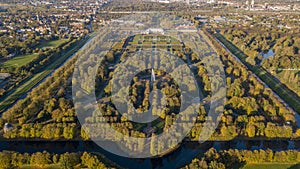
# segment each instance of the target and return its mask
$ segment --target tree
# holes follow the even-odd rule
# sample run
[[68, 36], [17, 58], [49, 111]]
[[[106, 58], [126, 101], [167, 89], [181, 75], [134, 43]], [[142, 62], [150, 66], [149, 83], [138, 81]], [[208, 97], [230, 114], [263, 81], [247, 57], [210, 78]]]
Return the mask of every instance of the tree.
[[11, 157], [11, 153], [4, 151], [5, 152], [0, 152], [0, 168], [3, 169], [9, 169], [13, 167], [11, 163], [12, 158]]
[[63, 169], [70, 169], [75, 168], [73, 167], [80, 163], [80, 154], [74, 153], [65, 153], [66, 154], [62, 154], [60, 157], [59, 162], [61, 165]]
[[256, 65], [256, 63], [255, 58], [251, 57], [247, 57], [246, 59], [246, 63], [247, 62], [252, 65]]
[[101, 162], [99, 160], [96, 155], [93, 155], [89, 153], [86, 152], [85, 151], [81, 157], [82, 164], [89, 168], [90, 169], [102, 169], [107, 167]]
[[256, 132], [256, 127], [253, 125], [247, 125], [246, 131], [248, 135], [248, 137], [252, 138], [253, 137], [255, 136]]
[[218, 163], [217, 161], [213, 161], [209, 163], [209, 168], [212, 169], [225, 169], [225, 165], [222, 163]]
[[44, 167], [46, 165], [51, 164], [51, 155], [49, 153], [45, 152], [41, 153], [42, 152], [38, 152], [36, 153], [31, 156], [30, 164], [35, 165], [39, 165], [37, 166]]

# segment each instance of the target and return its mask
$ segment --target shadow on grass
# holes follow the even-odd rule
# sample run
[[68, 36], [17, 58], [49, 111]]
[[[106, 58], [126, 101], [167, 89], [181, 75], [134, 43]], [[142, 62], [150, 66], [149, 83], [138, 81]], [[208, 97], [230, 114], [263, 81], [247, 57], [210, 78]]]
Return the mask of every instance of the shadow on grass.
[[300, 169], [300, 163], [296, 164], [288, 168], [289, 169]]
[[238, 163], [231, 167], [233, 168], [230, 169], [240, 169], [244, 168], [244, 167], [246, 164], [246, 162], [240, 162]]

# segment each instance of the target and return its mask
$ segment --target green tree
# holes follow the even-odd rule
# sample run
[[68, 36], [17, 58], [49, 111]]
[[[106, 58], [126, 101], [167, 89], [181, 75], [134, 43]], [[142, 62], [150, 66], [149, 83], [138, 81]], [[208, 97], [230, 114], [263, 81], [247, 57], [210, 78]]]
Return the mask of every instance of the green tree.
[[66, 154], [62, 154], [60, 157], [59, 162], [62, 168], [65, 169], [70, 169], [75, 168], [73, 167], [80, 163], [80, 154], [76, 153], [64, 153]]
[[3, 151], [5, 152], [0, 152], [0, 168], [3, 169], [9, 169], [13, 167], [11, 163], [12, 158], [11, 157], [11, 153], [9, 152]]

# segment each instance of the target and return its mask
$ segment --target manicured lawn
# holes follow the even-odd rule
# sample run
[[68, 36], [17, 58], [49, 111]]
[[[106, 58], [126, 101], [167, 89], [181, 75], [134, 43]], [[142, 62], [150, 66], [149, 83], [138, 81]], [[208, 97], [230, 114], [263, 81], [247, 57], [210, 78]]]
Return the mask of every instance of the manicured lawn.
[[41, 44], [36, 47], [38, 48], [54, 48], [58, 46], [63, 43], [68, 41], [68, 39], [58, 39], [60, 40], [56, 40], [45, 42], [44, 42]]
[[[17, 68], [22, 66], [25, 65], [33, 60], [37, 55], [38, 54], [26, 54], [28, 55], [23, 55], [17, 56], [7, 61], [0, 65], [1, 68]], [[59, 39], [61, 40], [56, 40], [45, 42], [37, 46], [39, 47], [36, 48], [54, 48], [58, 46], [63, 43], [68, 41], [68, 39]]]
[[241, 169], [295, 169], [300, 168], [300, 166], [299, 165], [291, 164], [248, 164]]
[[33, 60], [37, 55], [38, 54], [29, 54], [27, 55], [23, 55], [17, 56], [7, 61], [0, 65], [1, 68], [17, 68], [22, 66], [25, 65]]
[[133, 39], [133, 42], [137, 42], [141, 40], [142, 40], [142, 35], [135, 35]]

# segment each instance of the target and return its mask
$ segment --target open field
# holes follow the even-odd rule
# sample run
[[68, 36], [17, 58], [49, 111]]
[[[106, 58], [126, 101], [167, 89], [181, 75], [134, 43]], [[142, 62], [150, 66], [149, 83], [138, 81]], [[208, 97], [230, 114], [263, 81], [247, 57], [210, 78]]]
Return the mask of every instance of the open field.
[[67, 39], [58, 39], [60, 40], [56, 40], [45, 42], [37, 46], [37, 48], [53, 48], [57, 47], [63, 43], [67, 42], [69, 40]]
[[300, 168], [300, 165], [298, 164], [299, 165], [295, 164], [248, 164], [241, 169], [296, 169]]
[[[18, 68], [24, 65], [25, 65], [33, 60], [37, 55], [36, 53], [34, 54], [30, 54], [17, 56], [7, 61], [0, 65], [1, 68]], [[68, 39], [59, 39], [61, 40], [56, 40], [45, 42], [37, 46], [37, 48], [53, 48], [57, 47], [62, 44], [68, 41]]]
[[271, 74], [266, 70], [260, 66], [255, 66], [251, 65], [248, 63], [246, 61], [247, 56], [239, 49], [234, 45], [231, 43], [224, 37], [220, 34], [216, 33], [218, 34], [213, 35], [228, 48], [231, 52], [233, 54], [240, 59], [243, 64], [250, 70], [255, 74], [265, 83], [277, 94], [291, 107], [297, 112], [300, 113], [300, 99], [296, 94], [283, 84]]
[[15, 89], [6, 95], [6, 98], [4, 95], [4, 98], [0, 100], [0, 112], [2, 112], [4, 111], [11, 105], [25, 94], [41, 81], [46, 77], [54, 70], [65, 61], [78, 50], [87, 42], [90, 36], [89, 37], [84, 39], [79, 43], [71, 50], [70, 50], [63, 55], [59, 58], [55, 60], [52, 64], [49, 65], [41, 72], [32, 76], [32, 77], [28, 79], [23, 83]]
[[38, 54], [26, 54], [28, 55], [23, 55], [17, 56], [7, 61], [0, 65], [1, 68], [17, 68], [22, 66], [25, 65], [33, 60], [37, 55]]

